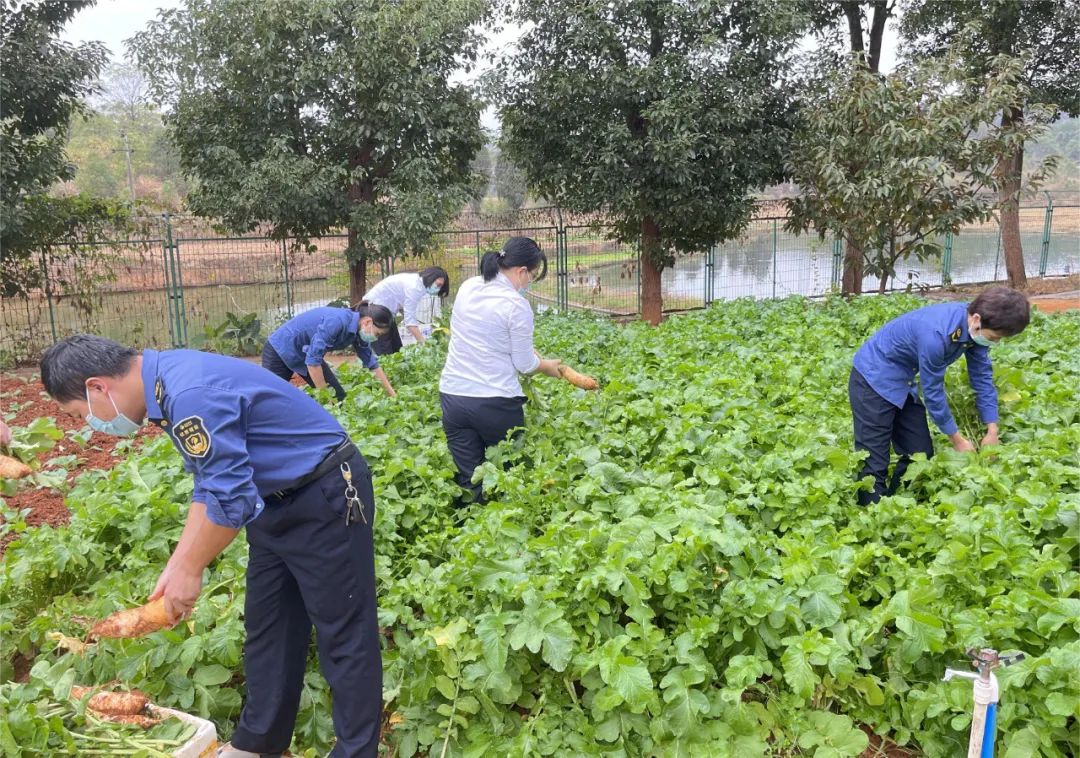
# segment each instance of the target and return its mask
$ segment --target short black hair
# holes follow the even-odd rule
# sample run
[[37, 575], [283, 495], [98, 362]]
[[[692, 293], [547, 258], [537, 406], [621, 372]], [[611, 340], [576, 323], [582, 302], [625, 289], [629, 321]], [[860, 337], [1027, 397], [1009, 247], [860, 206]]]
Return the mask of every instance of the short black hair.
[[437, 279], [442, 278], [444, 282], [438, 294], [439, 297], [445, 297], [449, 295], [450, 287], [450, 277], [444, 268], [437, 266], [431, 266], [422, 270], [419, 274], [423, 283], [426, 288], [431, 286]]
[[968, 315], [979, 314], [981, 326], [995, 331], [1006, 337], [1018, 334], [1026, 328], [1030, 321], [1030, 303], [1023, 293], [1007, 287], [993, 287], [979, 294], [968, 307]]
[[47, 393], [55, 400], [62, 403], [84, 398], [86, 394], [85, 382], [92, 377], [120, 377], [126, 374], [139, 354], [136, 350], [103, 337], [83, 334], [67, 337], [45, 350], [40, 361], [41, 380]]

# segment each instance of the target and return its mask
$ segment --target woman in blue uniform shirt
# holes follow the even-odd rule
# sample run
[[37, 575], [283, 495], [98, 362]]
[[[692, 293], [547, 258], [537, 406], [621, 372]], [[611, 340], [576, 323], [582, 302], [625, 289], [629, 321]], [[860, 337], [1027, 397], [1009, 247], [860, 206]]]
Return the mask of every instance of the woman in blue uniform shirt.
[[284, 379], [290, 380], [295, 372], [310, 386], [317, 388], [332, 386], [339, 403], [347, 394], [325, 360], [325, 352], [352, 347], [365, 367], [372, 371], [383, 387], [387, 395], [394, 397], [396, 393], [371, 348], [372, 344], [396, 325], [390, 310], [378, 305], [362, 303], [350, 309], [331, 307], [316, 308], [295, 316], [272, 333], [267, 340], [262, 353], [262, 366]]
[[[947, 367], [964, 355], [978, 413], [987, 430], [981, 445], [998, 444], [998, 406], [989, 351], [1004, 338], [1021, 333], [1029, 323], [1030, 306], [1024, 294], [1005, 287], [994, 287], [980, 294], [972, 303], [945, 303], [930, 305], [902, 315], [886, 324], [856, 352], [849, 380], [849, 398], [853, 414], [855, 449], [868, 452], [859, 477], [873, 477], [873, 490], [859, 492], [859, 504], [867, 505], [895, 492], [914, 453], [921, 452], [930, 458], [933, 454], [933, 442], [927, 420], [927, 414], [958, 452], [973, 451], [975, 445], [961, 434], [947, 403], [944, 380]], [[890, 482], [886, 487], [891, 447], [900, 455]], [[916, 378], [923, 392], [921, 400]]]

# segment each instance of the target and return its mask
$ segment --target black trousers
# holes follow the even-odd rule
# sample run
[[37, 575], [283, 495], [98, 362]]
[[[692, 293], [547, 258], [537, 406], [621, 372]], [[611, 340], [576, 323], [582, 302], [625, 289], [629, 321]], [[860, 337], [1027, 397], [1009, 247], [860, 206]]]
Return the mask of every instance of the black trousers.
[[375, 512], [370, 472], [363, 456], [357, 451], [348, 461], [365, 517], [345, 525], [345, 483], [340, 470], [333, 470], [287, 498], [267, 497], [265, 511], [246, 527], [249, 550], [245, 612], [245, 650], [246, 700], [231, 744], [240, 749], [258, 753], [281, 753], [289, 748], [300, 699], [313, 624], [315, 630], [321, 670], [332, 690], [336, 744], [330, 755], [334, 758], [364, 758], [377, 756], [382, 710], [382, 670], [377, 618], [372, 529]]
[[[285, 380], [290, 381], [295, 372], [287, 366], [280, 356], [270, 343], [266, 342], [263, 349], [261, 359], [262, 366]], [[346, 393], [336, 376], [325, 360], [320, 363], [326, 382], [334, 391], [339, 402], [345, 399]], [[309, 387], [314, 387], [314, 383], [310, 376], [300, 375]]]
[[509, 398], [501, 397], [477, 398], [440, 393], [442, 413], [442, 423], [449, 449], [457, 469], [455, 480], [462, 488], [472, 493], [474, 500], [479, 503], [484, 501], [481, 483], [473, 484], [471, 480], [476, 468], [483, 462], [487, 449], [504, 440], [511, 429], [524, 426], [524, 397]]
[[[860, 478], [872, 474], [874, 483], [872, 492], [859, 491], [859, 504], [864, 505], [878, 502], [883, 495], [891, 495], [896, 491], [914, 453], [923, 452], [928, 458], [933, 456], [933, 445], [924, 404], [916, 397], [909, 395], [903, 408], [898, 408], [878, 394], [857, 370], [852, 369], [849, 379], [849, 399], [853, 414], [855, 447], [869, 453], [860, 473]], [[899, 456], [890, 484], [886, 488], [886, 482], [890, 460], [890, 445]]]
[[387, 333], [382, 335], [371, 345], [373, 352], [377, 355], [384, 355], [397, 353], [403, 348], [403, 344], [399, 329], [396, 322]]

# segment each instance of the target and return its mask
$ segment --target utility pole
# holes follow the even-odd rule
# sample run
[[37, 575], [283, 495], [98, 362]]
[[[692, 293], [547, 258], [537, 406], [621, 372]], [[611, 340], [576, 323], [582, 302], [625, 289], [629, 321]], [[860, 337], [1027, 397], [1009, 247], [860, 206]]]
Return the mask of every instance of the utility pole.
[[128, 139], [128, 135], [126, 130], [121, 130], [121, 136], [124, 145], [123, 149], [112, 150], [112, 153], [121, 152], [125, 154], [128, 187], [130, 200], [129, 202], [132, 213], [134, 213], [135, 203], [135, 196], [131, 158], [132, 151]]

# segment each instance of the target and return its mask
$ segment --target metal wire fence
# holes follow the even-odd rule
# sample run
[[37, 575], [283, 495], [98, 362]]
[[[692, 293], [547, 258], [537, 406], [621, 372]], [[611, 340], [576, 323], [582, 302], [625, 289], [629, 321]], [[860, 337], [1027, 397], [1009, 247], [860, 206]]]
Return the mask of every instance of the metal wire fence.
[[[24, 296], [0, 298], [0, 366], [31, 361], [50, 343], [71, 333], [93, 332], [139, 347], [205, 346], [216, 328], [232, 315], [256, 313], [266, 333], [295, 314], [347, 297], [349, 282], [344, 257], [347, 235], [330, 235], [301, 244], [295, 239], [275, 240], [263, 235], [221, 236], [203, 220], [163, 217], [136, 238], [93, 244], [95, 256], [41, 256], [41, 285]], [[549, 213], [531, 211], [505, 219], [495, 228], [480, 228], [475, 220], [437, 233], [435, 250], [422, 256], [368, 265], [368, 287], [390, 273], [441, 264], [451, 275], [453, 296], [462, 281], [478, 274], [481, 256], [515, 234], [533, 237], [549, 257], [549, 274], [528, 293], [535, 307], [580, 310], [615, 316], [631, 316], [640, 312], [640, 267], [637, 247], [611, 240], [611, 228], [600, 219], [576, 218], [567, 223]], [[739, 237], [701, 252], [682, 256], [662, 273], [665, 309], [696, 309], [722, 299], [824, 295], [839, 288], [843, 250], [838, 240], [786, 233], [783, 216], [756, 218]], [[902, 262], [890, 284], [891, 290], [1004, 280], [1005, 272], [998, 224], [973, 225], [942, 239], [943, 256], [931, 260]], [[1020, 224], [1028, 276], [1058, 276], [1080, 272], [1080, 205], [1021, 208]], [[438, 318], [438, 301], [432, 297], [427, 318]], [[868, 276], [863, 290], [875, 291], [878, 281]]]

